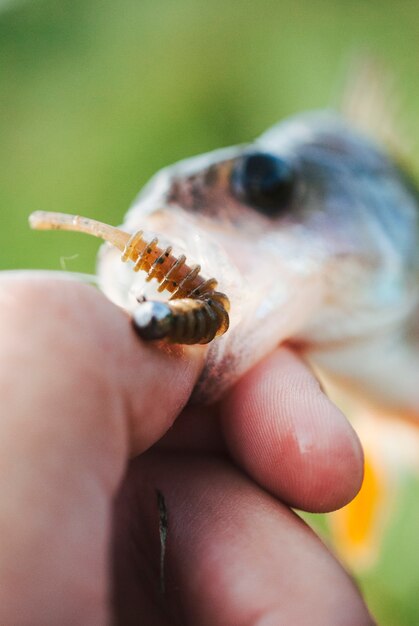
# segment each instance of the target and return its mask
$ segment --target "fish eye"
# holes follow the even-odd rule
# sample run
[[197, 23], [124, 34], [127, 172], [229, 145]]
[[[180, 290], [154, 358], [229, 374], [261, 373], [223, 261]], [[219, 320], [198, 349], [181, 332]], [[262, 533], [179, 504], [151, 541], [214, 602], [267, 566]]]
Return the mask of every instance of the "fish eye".
[[275, 217], [280, 214], [285, 207], [289, 205], [294, 188], [295, 176], [293, 169], [286, 161], [270, 153], [255, 152], [243, 155], [235, 164], [231, 176], [231, 186], [233, 194], [265, 215]]

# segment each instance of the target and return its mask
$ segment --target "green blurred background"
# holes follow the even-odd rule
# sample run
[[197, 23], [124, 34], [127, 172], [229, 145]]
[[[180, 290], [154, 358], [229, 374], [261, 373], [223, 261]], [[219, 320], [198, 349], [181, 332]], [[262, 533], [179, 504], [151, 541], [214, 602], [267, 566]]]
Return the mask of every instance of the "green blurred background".
[[[250, 139], [283, 116], [309, 108], [326, 106], [335, 100], [351, 55], [367, 52], [379, 58], [394, 71], [401, 86], [405, 120], [415, 120], [419, 93], [419, 5], [417, 1], [396, 3], [385, 0], [222, 1], [164, 0], [47, 0], [25, 1], [0, 0], [0, 209], [2, 221], [0, 232], [0, 268], [49, 268], [93, 272], [97, 241], [77, 234], [32, 233], [27, 226], [27, 215], [37, 209], [76, 212], [117, 224], [139, 189], [157, 169], [181, 158]], [[373, 570], [359, 578], [370, 605], [380, 624], [391, 626], [412, 626], [419, 623], [419, 548], [417, 538], [419, 511], [417, 481], [413, 478], [400, 494], [397, 514], [383, 546], [383, 556]], [[414, 140], [419, 138], [415, 123], [410, 123]]]

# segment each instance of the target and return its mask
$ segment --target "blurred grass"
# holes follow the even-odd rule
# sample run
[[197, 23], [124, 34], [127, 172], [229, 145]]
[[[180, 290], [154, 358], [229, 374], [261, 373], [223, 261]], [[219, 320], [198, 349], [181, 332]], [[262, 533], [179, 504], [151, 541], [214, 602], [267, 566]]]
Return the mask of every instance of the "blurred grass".
[[53, 235], [28, 232], [26, 221], [28, 213], [35, 209], [74, 211], [118, 223], [137, 191], [157, 169], [179, 158], [251, 138], [284, 115], [311, 107], [321, 107], [329, 102], [344, 71], [349, 53], [367, 47], [394, 68], [406, 92], [408, 107], [412, 112], [419, 90], [416, 74], [419, 16], [415, 3], [398, 3], [396, 12], [392, 2], [282, 1], [265, 0], [258, 2], [171, 0], [122, 0], [116, 4], [108, 0], [41, 0], [8, 6], [0, 15], [0, 210], [3, 218], [0, 234], [0, 267], [60, 267], [60, 258], [78, 256], [66, 263], [69, 270], [91, 270], [97, 243], [77, 235]]
[[[363, 594], [369, 608], [380, 626], [418, 626], [419, 573], [418, 562], [419, 548], [418, 531], [419, 509], [419, 478], [405, 476], [401, 479], [399, 492], [381, 550], [380, 556], [372, 568], [356, 573], [356, 581]], [[327, 516], [302, 513], [302, 517], [315, 529], [327, 544], [333, 547], [330, 542], [326, 520]]]
[[[317, 0], [260, 0], [256, 2], [228, 0], [141, 0], [39, 0], [31, 2], [0, 2], [0, 208], [2, 224], [0, 231], [0, 269], [33, 267], [61, 269], [62, 263], [71, 271], [93, 271], [97, 242], [81, 235], [30, 232], [27, 226], [27, 214], [36, 209], [76, 212], [117, 224], [140, 188], [157, 169], [180, 158], [251, 139], [281, 117], [303, 109], [326, 106], [335, 96], [351, 53], [367, 50], [385, 62], [396, 74], [403, 91], [407, 119], [414, 120], [419, 94], [417, 63], [419, 56], [419, 8], [416, 2]], [[417, 527], [419, 513], [416, 485], [404, 490], [399, 519], [390, 532], [379, 567], [361, 580], [371, 606], [384, 626], [412, 626], [418, 623], [417, 604], [419, 581]], [[412, 133], [418, 141], [419, 131], [412, 124]]]

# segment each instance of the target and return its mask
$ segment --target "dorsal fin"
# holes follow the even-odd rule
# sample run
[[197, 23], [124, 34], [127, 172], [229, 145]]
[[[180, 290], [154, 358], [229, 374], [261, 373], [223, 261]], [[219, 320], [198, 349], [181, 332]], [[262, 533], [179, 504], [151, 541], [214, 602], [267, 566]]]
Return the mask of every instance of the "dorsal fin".
[[340, 99], [340, 109], [343, 115], [357, 128], [391, 151], [396, 158], [403, 162], [411, 160], [413, 149], [409, 135], [404, 127], [402, 109], [402, 100], [395, 76], [382, 64], [372, 57], [364, 56], [354, 59], [350, 64], [342, 95]]

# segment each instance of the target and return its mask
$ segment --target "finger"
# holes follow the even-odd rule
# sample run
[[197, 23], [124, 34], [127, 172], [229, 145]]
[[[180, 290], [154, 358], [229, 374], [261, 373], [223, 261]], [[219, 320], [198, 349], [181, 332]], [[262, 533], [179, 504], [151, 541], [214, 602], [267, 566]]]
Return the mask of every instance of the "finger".
[[[17, 615], [21, 615], [21, 623], [97, 623], [98, 614], [107, 608], [107, 544], [109, 537], [109, 503], [124, 470], [128, 455], [144, 450], [165, 432], [189, 396], [200, 368], [200, 358], [194, 353], [187, 355], [181, 351], [165, 352], [137, 340], [124, 313], [109, 302], [93, 288], [68, 281], [52, 281], [24, 275], [19, 279], [0, 279], [0, 386], [2, 401], [2, 418], [0, 422], [0, 534], [2, 545], [0, 556], [0, 623], [16, 623]], [[89, 611], [96, 611], [94, 620]]]
[[[283, 624], [321, 626], [332, 624], [336, 626], [371, 626], [372, 622], [351, 580], [309, 528], [290, 511], [224, 461], [202, 456], [149, 453], [135, 461], [117, 501], [114, 550], [115, 564], [115, 603], [120, 621], [128, 626], [137, 623], [141, 601], [143, 625], [177, 623], [194, 626], [239, 626], [243, 625], [276, 626]], [[163, 493], [167, 515], [167, 539], [165, 556], [162, 561], [156, 489]], [[165, 585], [161, 585], [162, 572]]]
[[227, 450], [218, 420], [217, 406], [205, 406], [192, 404], [187, 406], [178, 417], [173, 425], [156, 445], [158, 449], [186, 451], [195, 451], [199, 450], [207, 452], [227, 453]]
[[221, 406], [221, 424], [231, 453], [237, 461], [256, 481], [290, 505], [309, 511], [328, 511], [343, 506], [355, 496], [361, 485], [363, 473], [363, 459], [361, 446], [354, 431], [344, 416], [325, 395], [311, 372], [298, 356], [286, 348], [280, 348], [243, 377], [231, 391]]

